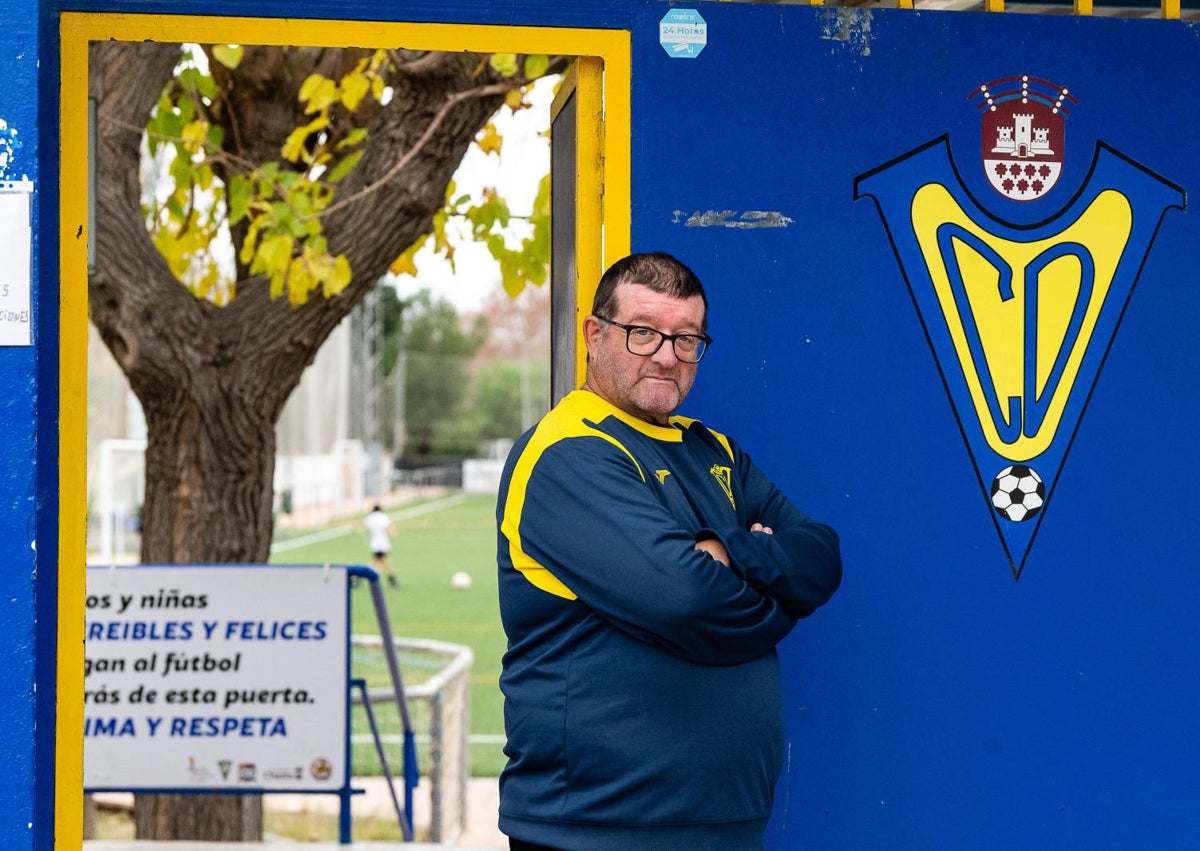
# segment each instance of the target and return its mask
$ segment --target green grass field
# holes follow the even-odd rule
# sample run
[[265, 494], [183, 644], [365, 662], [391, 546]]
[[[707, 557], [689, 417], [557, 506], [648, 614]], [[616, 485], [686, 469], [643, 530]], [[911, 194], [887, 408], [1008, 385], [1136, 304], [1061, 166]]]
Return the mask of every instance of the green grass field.
[[[493, 738], [471, 742], [471, 774], [495, 777], [503, 766], [502, 740], [502, 702], [498, 681], [505, 640], [498, 613], [496, 592], [494, 497], [455, 495], [399, 506], [387, 511], [393, 517], [392, 560], [400, 586], [382, 585], [395, 637], [433, 639], [469, 646], [474, 654], [471, 682], [471, 736]], [[271, 562], [278, 564], [370, 564], [366, 531], [354, 520], [304, 532], [277, 535]], [[351, 631], [356, 634], [379, 634], [369, 590], [362, 584], [351, 592]], [[378, 773], [378, 761], [371, 748], [355, 748], [355, 773]], [[450, 578], [457, 570], [470, 574], [473, 583], [468, 590], [453, 589]], [[419, 665], [402, 659], [406, 682], [423, 676]], [[395, 728], [384, 708], [376, 707], [381, 728]], [[379, 674], [364, 674], [355, 660], [353, 674], [376, 682]], [[355, 720], [356, 733], [368, 730], [360, 719]], [[423, 757], [420, 761], [424, 772], [429, 762]]]

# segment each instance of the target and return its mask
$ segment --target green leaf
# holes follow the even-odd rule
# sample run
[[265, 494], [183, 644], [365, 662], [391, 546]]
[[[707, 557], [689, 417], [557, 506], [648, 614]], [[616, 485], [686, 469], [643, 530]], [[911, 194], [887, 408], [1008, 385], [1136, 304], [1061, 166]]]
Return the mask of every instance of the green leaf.
[[227, 187], [226, 198], [229, 214], [230, 224], [238, 224], [248, 213], [253, 192], [253, 186], [251, 181], [243, 175], [233, 175]]
[[197, 68], [193, 66], [183, 68], [180, 72], [177, 78], [179, 83], [185, 91], [197, 93], [199, 82], [199, 78], [203, 76], [201, 71]]
[[177, 186], [186, 187], [191, 186], [192, 176], [190, 158], [186, 156], [176, 156], [169, 167], [169, 174]]
[[215, 45], [212, 49], [212, 56], [225, 67], [231, 69], [236, 69], [240, 63], [242, 59], [244, 51], [241, 45]]
[[547, 72], [550, 62], [548, 55], [540, 54], [531, 54], [525, 57], [524, 68], [524, 76], [528, 79], [533, 80], [541, 77]]
[[328, 174], [326, 178], [330, 183], [336, 183], [343, 179], [357, 164], [363, 155], [363, 150], [352, 152], [342, 159]]
[[363, 141], [367, 136], [368, 131], [364, 128], [353, 128], [336, 144], [335, 149], [340, 150], [356, 145]]
[[516, 54], [510, 53], [497, 53], [491, 55], [489, 59], [489, 65], [493, 71], [506, 77], [514, 77], [518, 72], [518, 67]]
[[207, 144], [216, 149], [222, 148], [224, 141], [224, 129], [220, 125], [214, 124], [208, 124]]

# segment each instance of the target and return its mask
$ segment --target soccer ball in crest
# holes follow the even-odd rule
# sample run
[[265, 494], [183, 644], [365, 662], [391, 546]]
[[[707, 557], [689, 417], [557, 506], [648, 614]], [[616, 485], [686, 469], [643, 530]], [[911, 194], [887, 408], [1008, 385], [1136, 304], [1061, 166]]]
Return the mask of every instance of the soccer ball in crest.
[[1045, 501], [1045, 488], [1042, 478], [1030, 467], [1017, 464], [1005, 468], [994, 478], [990, 491], [992, 504], [1003, 517], [1014, 522], [1022, 522], [1030, 519], [1038, 514]]

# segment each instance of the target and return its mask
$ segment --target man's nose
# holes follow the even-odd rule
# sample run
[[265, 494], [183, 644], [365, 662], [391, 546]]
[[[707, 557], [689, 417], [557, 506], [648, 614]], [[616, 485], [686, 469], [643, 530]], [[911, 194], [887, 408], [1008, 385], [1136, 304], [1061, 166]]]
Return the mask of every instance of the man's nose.
[[674, 349], [673, 341], [668, 339], [664, 339], [659, 349], [652, 357], [653, 360], [664, 365], [673, 365], [679, 362]]

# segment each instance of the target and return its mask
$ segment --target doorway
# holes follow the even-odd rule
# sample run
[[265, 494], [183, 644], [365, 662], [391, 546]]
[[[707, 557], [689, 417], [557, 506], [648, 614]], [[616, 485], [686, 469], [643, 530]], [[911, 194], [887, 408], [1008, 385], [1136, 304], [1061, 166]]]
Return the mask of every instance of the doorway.
[[[72, 462], [86, 456], [87, 299], [88, 239], [89, 196], [79, 188], [89, 186], [88, 44], [98, 40], [382, 48], [403, 44], [414, 49], [487, 53], [538, 53], [582, 56], [574, 85], [577, 98], [572, 235], [565, 243], [574, 246], [574, 280], [553, 285], [560, 304], [551, 308], [557, 315], [570, 318], [575, 329], [590, 305], [591, 291], [604, 265], [628, 252], [630, 225], [630, 47], [628, 31], [542, 27], [502, 27], [466, 24], [377, 23], [218, 17], [62, 13], [61, 19], [60, 182], [60, 375], [59, 552], [62, 565], [58, 602], [55, 834], [64, 847], [80, 847], [79, 814], [82, 810], [83, 667], [84, 575], [87, 504], [86, 465]], [[582, 369], [579, 356], [571, 353], [577, 370]], [[604, 124], [621, 131], [604, 133]]]

